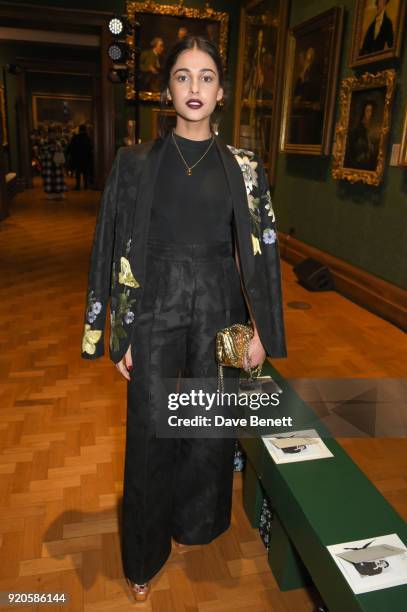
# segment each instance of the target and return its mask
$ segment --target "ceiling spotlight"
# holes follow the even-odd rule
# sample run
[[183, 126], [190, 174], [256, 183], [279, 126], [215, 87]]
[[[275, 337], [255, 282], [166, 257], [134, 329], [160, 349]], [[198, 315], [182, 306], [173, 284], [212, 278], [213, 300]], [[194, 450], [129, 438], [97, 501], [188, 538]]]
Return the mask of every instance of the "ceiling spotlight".
[[117, 16], [113, 16], [110, 20], [108, 24], [109, 31], [110, 31], [112, 35], [117, 36], [121, 35], [124, 31], [125, 25], [123, 19]]
[[107, 52], [110, 59], [115, 62], [124, 62], [128, 55], [128, 50], [126, 45], [122, 43], [115, 42], [108, 46]]

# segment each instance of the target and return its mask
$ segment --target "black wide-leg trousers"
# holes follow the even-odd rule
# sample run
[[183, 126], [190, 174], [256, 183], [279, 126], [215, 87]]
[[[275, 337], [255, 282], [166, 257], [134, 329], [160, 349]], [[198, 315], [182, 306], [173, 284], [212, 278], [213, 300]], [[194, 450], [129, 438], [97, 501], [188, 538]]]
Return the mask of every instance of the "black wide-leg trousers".
[[[187, 244], [169, 243], [148, 239], [144, 293], [137, 307], [131, 342], [133, 369], [127, 387], [127, 419], [122, 520], [122, 556], [124, 573], [132, 581], [142, 584], [159, 571], [171, 553], [171, 537], [183, 544], [207, 544], [230, 527], [235, 438], [201, 438], [159, 437], [156, 431], [158, 414], [168, 410], [168, 396], [162, 397], [162, 379], [193, 378], [217, 380], [217, 366], [215, 348], [216, 332], [229, 324], [247, 321], [247, 311], [231, 243]], [[238, 393], [239, 369], [224, 367], [225, 391]]]

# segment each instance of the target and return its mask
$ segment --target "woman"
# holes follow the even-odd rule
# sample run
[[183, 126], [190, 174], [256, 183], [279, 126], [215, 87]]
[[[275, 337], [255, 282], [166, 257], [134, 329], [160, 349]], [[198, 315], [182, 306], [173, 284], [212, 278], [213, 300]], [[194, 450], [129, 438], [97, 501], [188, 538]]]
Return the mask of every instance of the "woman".
[[48, 199], [65, 198], [65, 192], [67, 188], [65, 181], [64, 172], [65, 157], [63, 151], [62, 145], [58, 139], [55, 128], [50, 127], [47, 135], [47, 139], [43, 144], [40, 151], [40, 161], [41, 165], [44, 190]]
[[78, 133], [73, 135], [71, 140], [67, 148], [67, 152], [70, 164], [70, 168], [75, 172], [76, 183], [75, 190], [80, 190], [81, 186], [81, 176], [83, 176], [83, 184], [84, 190], [88, 189], [89, 176], [92, 164], [92, 144], [88, 134], [86, 124], [80, 124]]
[[[277, 235], [266, 175], [260, 160], [254, 153], [227, 145], [211, 131], [210, 117], [224, 93], [222, 62], [216, 46], [200, 36], [186, 36], [172, 47], [164, 67], [162, 96], [174, 104], [177, 125], [162, 138], [119, 150], [105, 188], [96, 226], [90, 266], [82, 357], [92, 359], [102, 356], [107, 302], [110, 294], [110, 358], [127, 381], [127, 425], [122, 524], [122, 556], [124, 571], [135, 600], [145, 600], [151, 580], [171, 554], [171, 540], [184, 545], [207, 544], [230, 526], [235, 439], [231, 438], [186, 438], [157, 436], [157, 424], [167, 409], [166, 382], [199, 380], [209, 390], [216, 382], [215, 336], [218, 329], [251, 319], [256, 332], [250, 343], [245, 369], [261, 364], [266, 356], [286, 357]], [[225, 392], [238, 391], [239, 369], [224, 368]]]

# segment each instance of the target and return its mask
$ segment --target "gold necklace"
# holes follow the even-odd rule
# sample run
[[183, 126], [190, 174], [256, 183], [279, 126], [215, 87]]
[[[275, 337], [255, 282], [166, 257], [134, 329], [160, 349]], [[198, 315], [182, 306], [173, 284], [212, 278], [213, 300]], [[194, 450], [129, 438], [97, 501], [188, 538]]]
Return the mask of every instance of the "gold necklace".
[[174, 135], [174, 128], [172, 131], [172, 138], [183, 161], [186, 167], [187, 171], [187, 175], [190, 176], [192, 175], [192, 168], [194, 168], [203, 158], [207, 153], [212, 145], [214, 141], [214, 136], [212, 133], [212, 138], [210, 143], [207, 149], [198, 161], [193, 164], [192, 166], [188, 166], [188, 165], [179, 148]]

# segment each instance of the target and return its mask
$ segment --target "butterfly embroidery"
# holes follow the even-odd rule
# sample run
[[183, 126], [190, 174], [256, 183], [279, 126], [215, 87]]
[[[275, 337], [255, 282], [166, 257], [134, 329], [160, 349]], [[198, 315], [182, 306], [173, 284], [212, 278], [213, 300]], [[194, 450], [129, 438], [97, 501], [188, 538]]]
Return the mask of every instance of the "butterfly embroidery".
[[84, 332], [82, 342], [82, 351], [92, 355], [95, 353], [96, 348], [96, 344], [100, 339], [102, 335], [102, 330], [92, 330], [90, 324], [85, 324], [84, 328]]
[[251, 236], [252, 240], [253, 254], [256, 255], [257, 253], [261, 254], [261, 251], [259, 239], [252, 233]]
[[138, 282], [134, 277], [132, 273], [129, 261], [124, 257], [120, 258], [121, 269], [119, 273], [118, 281], [119, 283], [127, 285], [131, 287], [136, 288], [140, 286]]
[[239, 165], [242, 172], [247, 194], [248, 196], [252, 194], [254, 188], [258, 186], [258, 174], [256, 169], [259, 163], [254, 158], [254, 153], [245, 149], [237, 149], [230, 145], [227, 145], [230, 150], [234, 154], [235, 158]]

